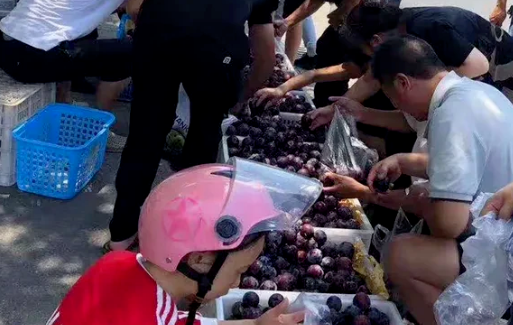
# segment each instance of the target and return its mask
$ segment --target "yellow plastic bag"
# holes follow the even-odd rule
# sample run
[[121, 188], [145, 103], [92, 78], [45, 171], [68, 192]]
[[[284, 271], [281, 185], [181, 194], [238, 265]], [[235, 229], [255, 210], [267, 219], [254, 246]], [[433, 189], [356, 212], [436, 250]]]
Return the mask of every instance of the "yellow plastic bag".
[[388, 300], [390, 296], [386, 288], [384, 280], [384, 272], [382, 268], [375, 258], [367, 254], [363, 241], [358, 237], [354, 244], [355, 250], [355, 254], [353, 260], [353, 269], [360, 274], [364, 279], [368, 288], [372, 294], [377, 295], [387, 300]]

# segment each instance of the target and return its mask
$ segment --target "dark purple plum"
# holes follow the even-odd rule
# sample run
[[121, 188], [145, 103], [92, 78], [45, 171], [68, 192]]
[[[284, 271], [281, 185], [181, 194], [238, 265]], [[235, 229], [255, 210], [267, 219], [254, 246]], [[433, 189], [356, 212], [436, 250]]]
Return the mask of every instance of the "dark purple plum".
[[325, 203], [321, 201], [319, 201], [314, 204], [314, 209], [318, 212], [324, 214], [326, 214], [328, 211], [327, 207]]
[[271, 280], [267, 280], [263, 281], [259, 288], [261, 290], [277, 291], [277, 287], [276, 283]]
[[262, 130], [256, 127], [251, 127], [250, 130], [249, 136], [253, 138], [257, 138], [262, 136], [263, 134]]
[[287, 141], [284, 147], [286, 151], [291, 152], [295, 150], [296, 148], [296, 142], [294, 140], [290, 140], [288, 141]]
[[283, 253], [285, 258], [290, 261], [294, 261], [297, 257], [298, 250], [296, 246], [294, 245], [286, 245], [283, 249]]
[[228, 126], [225, 132], [225, 135], [229, 136], [236, 135], [237, 133], [237, 128], [235, 126], [231, 125], [229, 126]]
[[295, 130], [291, 129], [289, 129], [286, 134], [286, 135], [289, 140], [294, 139], [296, 139], [297, 135], [297, 132]]
[[335, 220], [335, 228], [343, 229], [347, 229], [348, 224], [347, 223], [347, 222], [341, 219], [337, 219], [339, 220]]
[[310, 158], [314, 158], [318, 160], [322, 159], [321, 158], [321, 154], [319, 151], [315, 150], [314, 150], [309, 153]]
[[377, 193], [385, 193], [389, 191], [391, 187], [391, 185], [390, 180], [386, 178], [384, 179], [378, 179], [376, 178], [373, 183], [373, 187]]
[[316, 242], [317, 242], [319, 246], [323, 246], [327, 241], [327, 237], [326, 233], [322, 230], [316, 230], [314, 233], [314, 238]]
[[319, 249], [313, 249], [309, 251], [307, 255], [307, 259], [310, 264], [320, 264], [322, 260], [322, 251]]
[[249, 125], [245, 123], [241, 123], [238, 127], [237, 130], [237, 134], [241, 136], [248, 136], [250, 131], [250, 129]]
[[361, 310], [357, 307], [353, 305], [351, 305], [344, 309], [343, 313], [346, 321], [347, 322], [351, 325], [354, 320], [354, 319], [362, 314]]
[[286, 163], [288, 164], [292, 164], [295, 158], [295, 156], [291, 154], [290, 154], [286, 156], [288, 162]]
[[314, 235], [314, 227], [309, 224], [303, 224], [300, 230], [300, 234], [306, 239], [312, 238]]
[[337, 248], [334, 244], [328, 243], [321, 247], [321, 249], [324, 256], [328, 256], [333, 258], [336, 257], [337, 252]]
[[261, 270], [261, 269], [263, 265], [261, 261], [257, 259], [258, 260], [255, 260], [249, 268], [249, 273], [255, 276], [257, 276], [260, 274]]
[[252, 138], [248, 137], [247, 137], [242, 140], [242, 146], [244, 147], [249, 146], [253, 146], [254, 144], [254, 142]]
[[271, 258], [267, 256], [263, 255], [265, 256], [261, 256], [257, 259], [263, 264], [261, 265], [270, 265], [272, 262]]
[[319, 160], [315, 158], [312, 158], [307, 161], [308, 166], [309, 165], [311, 165], [315, 167], [316, 168], [318, 168], [320, 163], [319, 164]]
[[357, 292], [353, 299], [353, 304], [363, 311], [367, 311], [370, 307], [371, 303], [369, 296], [367, 294], [360, 292], [358, 294]]
[[240, 302], [237, 302], [233, 305], [231, 310], [232, 312], [232, 316], [236, 319], [242, 319], [242, 313], [243, 311], [242, 302], [238, 301]]
[[227, 138], [227, 143], [228, 147], [239, 148], [240, 146], [240, 142], [238, 137], [234, 135]]
[[258, 307], [259, 303], [259, 295], [254, 292], [250, 291], [245, 293], [242, 299], [242, 305], [244, 308], [249, 307]]
[[266, 243], [265, 250], [266, 253], [273, 256], [278, 254], [279, 250], [279, 246], [273, 243]]
[[338, 207], [338, 201], [334, 196], [328, 195], [326, 196], [325, 197], [324, 202], [326, 205], [328, 210], [332, 210]]
[[257, 319], [262, 315], [262, 311], [260, 308], [256, 307], [246, 307], [248, 308], [243, 308], [242, 318], [245, 319]]
[[299, 232], [296, 237], [296, 246], [298, 249], [305, 248], [307, 243], [307, 241]]
[[282, 132], [278, 132], [276, 136], [275, 141], [276, 142], [278, 146], [280, 146], [284, 145], [287, 141], [287, 139], [284, 133]]
[[321, 279], [317, 279], [316, 281], [317, 291], [321, 293], [327, 293], [329, 291], [330, 285], [326, 282]]
[[290, 265], [290, 263], [284, 258], [280, 256], [278, 256], [274, 264], [275, 264], [275, 267], [280, 270], [287, 269]]
[[336, 296], [331, 296], [327, 299], [326, 304], [330, 309], [333, 309], [338, 312], [341, 311], [342, 307], [342, 302], [340, 298]]
[[357, 289], [357, 293], [361, 292], [366, 294], [369, 295], [370, 293], [369, 289], [364, 285], [362, 285]]
[[317, 283], [315, 279], [310, 277], [307, 277], [303, 279], [303, 286], [304, 290], [309, 291], [316, 291], [317, 285], [316, 287]]
[[366, 315], [360, 315], [356, 317], [355, 318], [353, 321], [353, 325], [371, 325], [371, 323], [369, 319]]
[[337, 213], [341, 219], [346, 221], [351, 219], [353, 218], [353, 214], [351, 209], [347, 207], [341, 206], [337, 208]]
[[296, 170], [293, 166], [289, 166], [285, 168], [287, 169], [286, 170], [290, 172], [296, 172]]
[[302, 168], [297, 171], [298, 174], [306, 177], [310, 177], [310, 174], [308, 170], [304, 168]]
[[305, 153], [301, 153], [297, 156], [300, 158], [301, 158], [302, 162], [305, 163], [306, 163], [306, 162], [308, 159], [308, 155]]
[[326, 218], [327, 216], [327, 221], [329, 222], [334, 221], [338, 219], [338, 215], [335, 211], [331, 211], [327, 214]]
[[315, 240], [314, 238], [311, 238], [307, 241], [306, 245], [306, 249], [309, 251], [313, 249], [314, 249], [318, 248], [318, 244]]
[[272, 244], [281, 245], [283, 238], [283, 236], [281, 232], [272, 231], [274, 232], [269, 232], [266, 237], [266, 243], [268, 244]]
[[277, 276], [277, 272], [275, 268], [271, 266], [267, 265], [264, 265], [261, 270], [261, 274], [262, 278], [268, 279], [272, 279], [276, 277]]
[[326, 228], [337, 228], [337, 226], [335, 222], [331, 221], [329, 222], [328, 222], [323, 226]]
[[[327, 217], [324, 215], [320, 213], [316, 213], [313, 219], [318, 225], [322, 227], [323, 226], [327, 223]], [[323, 243], [319, 244], [322, 245]]]
[[358, 285], [356, 282], [352, 281], [346, 281], [343, 286], [344, 292], [344, 293], [348, 294], [352, 294], [356, 293], [357, 289], [358, 289]]
[[332, 257], [326, 256], [322, 259], [321, 263], [321, 267], [326, 270], [330, 270], [334, 268], [335, 266], [335, 261]]
[[298, 170], [302, 168], [303, 164], [303, 162], [301, 158], [296, 156], [297, 157], [293, 157], [295, 158], [293, 159], [291, 164]]
[[270, 165], [275, 166], [277, 165], [277, 161], [276, 158], [270, 158]]
[[237, 156], [238, 156], [240, 152], [239, 148], [229, 148], [228, 151], [228, 153], [230, 157]]
[[291, 229], [286, 229], [288, 230], [283, 231], [283, 235], [285, 242], [286, 242], [290, 244], [294, 244], [296, 240], [296, 233], [295, 231]]
[[307, 164], [302, 167], [308, 171], [310, 176], [312, 177], [316, 177], [317, 175], [315, 167], [311, 165]]
[[330, 284], [334, 282], [335, 274], [333, 271], [330, 271], [326, 273], [324, 277], [324, 281], [327, 283], [331, 283]]
[[259, 285], [259, 283], [257, 279], [251, 276], [249, 276], [242, 279], [240, 287], [243, 289], [258, 289]]
[[360, 229], [360, 226], [358, 222], [354, 219], [351, 219], [347, 221], [347, 229]]
[[263, 148], [265, 146], [266, 142], [266, 140], [262, 137], [258, 137], [260, 138], [256, 138], [255, 143], [255, 147], [258, 148]]
[[376, 309], [371, 307], [369, 311], [367, 316], [368, 316], [370, 321], [372, 325], [390, 325], [390, 320], [388, 316], [384, 313]]
[[263, 137], [268, 141], [274, 141], [276, 137], [277, 133], [276, 129], [272, 128], [273, 127], [268, 127], [265, 131]]
[[335, 265], [337, 269], [337, 270], [342, 271], [352, 270], [352, 260], [346, 257], [339, 257], [335, 259]]
[[279, 290], [284, 291], [291, 291], [295, 289], [296, 283], [296, 279], [292, 274], [288, 273], [284, 273], [284, 274], [279, 275], [277, 279], [277, 285]]
[[284, 298], [281, 294], [277, 293], [276, 293], [272, 295], [271, 295], [268, 301], [268, 306], [271, 308], [273, 308], [280, 304], [284, 299]]
[[309, 114], [305, 114], [302, 116], [301, 123], [302, 128], [307, 129], [309, 129], [311, 124], [312, 124], [313, 119], [311, 118]]
[[278, 157], [277, 160], [277, 165], [282, 168], [283, 168], [287, 167], [288, 163], [289, 163], [287, 157], [285, 157], [281, 156], [283, 157]]
[[301, 250], [300, 249], [297, 253], [297, 260], [299, 264], [300, 264], [304, 263], [307, 259], [307, 253], [305, 251]]
[[310, 265], [307, 270], [307, 275], [313, 278], [318, 279], [322, 279], [324, 275], [324, 272], [321, 266], [319, 265]]
[[354, 250], [354, 245], [348, 242], [343, 242], [337, 247], [337, 251], [340, 256], [345, 257], [346, 257], [352, 260], [354, 256], [355, 248]]

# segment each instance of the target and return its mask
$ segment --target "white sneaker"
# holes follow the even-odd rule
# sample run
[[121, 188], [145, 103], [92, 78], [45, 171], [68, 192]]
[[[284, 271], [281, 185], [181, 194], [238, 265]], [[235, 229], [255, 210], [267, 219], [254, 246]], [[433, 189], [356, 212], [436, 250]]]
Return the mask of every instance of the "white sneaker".
[[114, 133], [110, 131], [107, 143], [107, 152], [115, 153], [119, 153], [122, 152], [125, 146], [127, 139], [127, 137], [121, 136]]

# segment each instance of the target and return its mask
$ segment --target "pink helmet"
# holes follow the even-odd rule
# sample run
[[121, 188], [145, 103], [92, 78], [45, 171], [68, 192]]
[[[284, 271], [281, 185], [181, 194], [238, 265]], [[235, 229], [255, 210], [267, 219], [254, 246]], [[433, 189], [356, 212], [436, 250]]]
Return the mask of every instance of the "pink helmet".
[[233, 159], [231, 165], [213, 164], [194, 167], [175, 174], [156, 187], [148, 197], [143, 207], [139, 223], [140, 252], [149, 261], [170, 272], [176, 271], [183, 257], [192, 252], [231, 250], [237, 248], [247, 235], [260, 232], [281, 230], [289, 228], [310, 208], [322, 191], [322, 186], [319, 181], [265, 165], [241, 159]]

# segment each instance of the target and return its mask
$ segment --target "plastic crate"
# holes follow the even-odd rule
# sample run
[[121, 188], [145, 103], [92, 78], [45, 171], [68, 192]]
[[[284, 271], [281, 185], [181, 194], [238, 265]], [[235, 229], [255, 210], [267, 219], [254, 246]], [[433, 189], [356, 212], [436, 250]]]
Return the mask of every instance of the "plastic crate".
[[54, 198], [67, 199], [72, 198], [83, 189], [101, 167], [104, 160], [109, 128], [115, 121], [115, 116], [107, 112], [76, 106], [60, 104], [55, 104], [47, 107], [12, 132], [17, 142], [17, 182], [20, 190]]
[[0, 13], [3, 12], [10, 12], [16, 5], [18, 1], [16, 0], [0, 0]]
[[54, 83], [42, 84], [24, 84], [17, 82], [0, 69], [0, 186], [12, 186], [16, 181], [16, 148], [12, 136], [12, 132], [15, 127], [22, 123], [35, 114], [43, 107], [55, 102], [55, 95], [56, 89]]
[[[266, 290], [253, 290], [231, 289], [226, 296], [221, 297], [216, 300], [217, 316], [217, 320], [227, 320], [231, 315], [232, 306], [237, 302], [242, 300], [243, 295], [247, 292], [250, 291], [256, 292], [260, 298], [260, 303], [264, 308], [269, 306], [267, 304], [268, 300], [272, 294], [279, 293], [288, 299], [292, 304], [302, 292], [264, 291]], [[387, 315], [390, 320], [390, 325], [403, 325], [402, 319], [396, 307], [392, 302], [386, 301], [376, 296], [371, 296], [371, 306], [376, 308]], [[315, 303], [325, 305], [329, 296], [338, 296], [342, 301], [343, 308], [345, 308], [352, 304], [354, 296], [355, 295], [337, 294], [304, 293]]]

